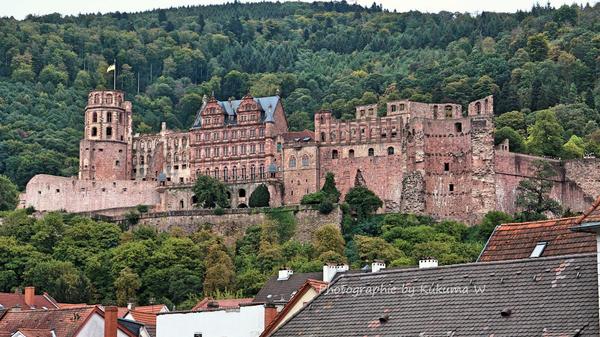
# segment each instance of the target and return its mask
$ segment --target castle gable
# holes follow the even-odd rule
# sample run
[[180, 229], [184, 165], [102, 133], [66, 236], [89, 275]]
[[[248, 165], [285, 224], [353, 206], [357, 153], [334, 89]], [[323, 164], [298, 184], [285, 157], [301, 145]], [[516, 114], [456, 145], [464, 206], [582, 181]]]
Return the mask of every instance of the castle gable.
[[[256, 104], [256, 108], [261, 111], [261, 122], [275, 122], [275, 111], [278, 104], [280, 104], [280, 96], [269, 96], [267, 97], [257, 97], [251, 98]], [[243, 102], [248, 100], [248, 98], [240, 100], [216, 101], [219, 106], [227, 117], [224, 124], [237, 124], [237, 115], [240, 110], [240, 106]], [[211, 107], [209, 103], [202, 106], [197, 115], [192, 129], [202, 127], [201, 117], [206, 109]]]

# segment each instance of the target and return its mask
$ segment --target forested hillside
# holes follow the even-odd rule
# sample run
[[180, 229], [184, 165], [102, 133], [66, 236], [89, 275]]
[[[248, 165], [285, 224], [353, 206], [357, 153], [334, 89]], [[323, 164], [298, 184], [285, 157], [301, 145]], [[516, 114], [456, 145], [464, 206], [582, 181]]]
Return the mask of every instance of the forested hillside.
[[600, 4], [554, 8], [537, 6], [530, 11], [507, 14], [486, 12], [476, 15], [444, 12], [436, 14], [386, 12], [378, 7], [364, 8], [344, 3], [307, 3], [285, 2], [192, 7], [137, 13], [118, 13], [64, 17], [56, 14], [19, 20], [0, 18], [0, 173], [8, 176], [21, 188], [36, 173], [71, 175], [77, 172], [78, 141], [81, 137], [86, 94], [90, 89], [112, 87], [112, 76], [105, 71], [115, 58], [118, 68], [117, 88], [125, 90], [134, 104], [136, 132], [158, 130], [161, 121], [166, 121], [171, 128], [187, 129], [204, 95], [214, 94], [219, 99], [242, 96], [248, 92], [256, 96], [274, 94], [280, 90], [292, 129], [311, 128], [313, 112], [320, 108], [331, 108], [338, 118], [351, 118], [354, 105], [404, 98], [428, 102], [449, 101], [461, 103], [494, 93], [497, 114], [511, 112], [498, 118], [498, 141], [509, 137], [514, 150], [550, 156], [580, 157], [587, 153], [600, 154], [600, 61]]

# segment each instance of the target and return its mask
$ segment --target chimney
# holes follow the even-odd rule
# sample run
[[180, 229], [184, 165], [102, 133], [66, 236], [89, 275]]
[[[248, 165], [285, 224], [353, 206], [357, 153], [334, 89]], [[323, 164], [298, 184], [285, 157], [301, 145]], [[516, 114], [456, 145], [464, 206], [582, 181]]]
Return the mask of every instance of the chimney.
[[293, 270], [290, 269], [285, 267], [283, 268], [285, 269], [279, 270], [278, 279], [276, 280], [281, 281], [288, 280], [293, 274]]
[[372, 273], [375, 273], [380, 271], [381, 270], [386, 268], [386, 264], [381, 260], [375, 260], [372, 262], [371, 269]]
[[30, 307], [35, 307], [34, 301], [35, 295], [35, 287], [30, 287], [25, 287], [24, 295], [25, 304]]
[[135, 309], [135, 304], [133, 302], [129, 302], [127, 305], [127, 309], [130, 310], [130, 311]]
[[274, 303], [267, 303], [265, 304], [264, 317], [264, 326], [265, 328], [274, 320], [278, 313], [277, 309]]
[[106, 306], [104, 312], [104, 337], [117, 337], [118, 314], [118, 310], [116, 306]]
[[349, 266], [346, 264], [339, 265], [331, 264], [327, 264], [323, 266], [323, 281], [328, 283], [332, 281], [337, 273], [345, 272], [349, 270]]
[[420, 260], [419, 261], [419, 267], [420, 269], [429, 268], [433, 268], [438, 267], [438, 260], [432, 257], [426, 257]]

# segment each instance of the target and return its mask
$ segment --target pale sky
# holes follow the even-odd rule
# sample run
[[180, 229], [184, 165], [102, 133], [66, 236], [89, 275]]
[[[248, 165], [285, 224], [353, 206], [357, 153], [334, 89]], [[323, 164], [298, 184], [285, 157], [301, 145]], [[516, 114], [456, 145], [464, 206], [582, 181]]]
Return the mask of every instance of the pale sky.
[[[124, 12], [132, 12], [160, 8], [176, 7], [186, 5], [196, 5], [224, 3], [228, 0], [104, 0], [100, 1], [96, 0], [17, 0], [17, 2], [10, 1], [10, 5], [4, 4], [0, 6], [0, 16], [13, 16], [18, 19], [22, 19], [28, 14], [40, 15], [58, 12], [65, 15], [74, 15], [82, 13], [113, 12], [117, 11]], [[536, 3], [546, 4], [546, 0], [539, 1], [535, 0], [376, 0], [375, 2], [383, 4], [384, 8], [401, 12], [412, 10], [418, 10], [424, 12], [438, 12], [443, 10], [454, 12], [468, 12], [475, 13], [483, 11], [513, 12], [519, 9], [528, 10]], [[549, 0], [554, 7], [573, 3], [584, 4], [588, 2], [592, 5], [598, 0]], [[370, 6], [374, 0], [348, 0], [349, 3], [357, 3]], [[250, 0], [242, 0], [243, 3]], [[1, 0], [5, 2], [10, 0]]]

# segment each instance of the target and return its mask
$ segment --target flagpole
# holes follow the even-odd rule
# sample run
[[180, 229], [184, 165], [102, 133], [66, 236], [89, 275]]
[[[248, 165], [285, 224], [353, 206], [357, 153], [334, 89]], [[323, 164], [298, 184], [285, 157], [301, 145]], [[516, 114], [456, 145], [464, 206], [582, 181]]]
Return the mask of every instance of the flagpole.
[[114, 64], [115, 67], [114, 72], [113, 87], [115, 91], [116, 89], [116, 80], [117, 72], [116, 63], [116, 59], [115, 57], [113, 65]]

